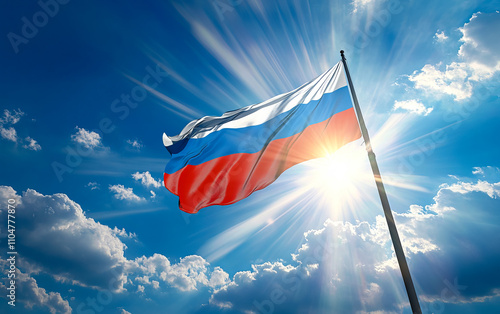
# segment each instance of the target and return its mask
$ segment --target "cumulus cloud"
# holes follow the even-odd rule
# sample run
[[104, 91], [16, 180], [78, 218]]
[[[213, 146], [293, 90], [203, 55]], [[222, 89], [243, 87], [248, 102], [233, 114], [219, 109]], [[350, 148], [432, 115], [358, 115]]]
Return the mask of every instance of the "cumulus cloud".
[[[401, 292], [399, 288], [395, 289], [391, 282], [399, 274], [393, 268], [376, 271], [376, 266], [390, 258], [385, 249], [388, 237], [383, 224], [370, 225], [366, 222], [355, 223], [326, 221], [323, 228], [305, 232], [305, 242], [292, 257], [294, 264], [287, 264], [280, 261], [253, 265], [251, 271], [243, 271], [236, 273], [230, 283], [215, 291], [211, 297], [210, 304], [218, 308], [230, 308], [238, 312], [323, 313], [341, 312], [350, 313], [362, 311], [399, 311], [400, 307], [398, 296]], [[384, 294], [396, 295], [394, 298], [384, 297]], [[354, 278], [364, 278], [363, 283]], [[359, 258], [353, 259], [353, 254]], [[354, 249], [361, 254], [354, 253]]]
[[122, 238], [129, 238], [127, 239], [137, 238], [137, 235], [134, 233], [128, 233], [124, 228], [120, 229], [119, 229], [115, 226], [113, 230], [112, 230], [115, 235]]
[[[27, 274], [17, 270], [16, 273], [16, 302], [20, 302], [24, 304], [25, 308], [32, 310], [36, 310], [38, 307], [45, 308], [53, 314], [58, 313], [72, 313], [72, 311], [67, 300], [64, 300], [59, 292], [47, 292], [46, 289], [39, 287], [36, 280]], [[0, 282], [0, 292], [2, 296], [7, 296], [9, 292], [4, 284]], [[6, 274], [5, 270], [8, 269], [8, 261], [0, 259], [1, 270]]]
[[140, 180], [142, 185], [149, 188], [151, 186], [158, 188], [162, 186], [162, 181], [161, 179], [155, 180], [148, 171], [141, 173], [137, 172], [133, 174], [132, 175], [133, 179], [137, 181], [139, 181]]
[[428, 108], [420, 102], [416, 100], [412, 99], [411, 100], [399, 101], [395, 101], [393, 108], [394, 110], [401, 109], [415, 114], [427, 116], [428, 114], [432, 112], [433, 108], [431, 107]]
[[[1, 118], [0, 116], [0, 136], [4, 139], [14, 142], [18, 143], [18, 137], [17, 132], [13, 125], [17, 124], [25, 113], [19, 109], [11, 111], [7, 109], [5, 109]], [[42, 148], [37, 144], [35, 140], [28, 137], [24, 140], [29, 144], [22, 146], [27, 149], [38, 150]], [[31, 141], [35, 142], [31, 147]]]
[[145, 287], [141, 285], [138, 285], [137, 288], [137, 292], [142, 293], [144, 293], [145, 289]]
[[[447, 65], [439, 64], [435, 65], [427, 64], [420, 70], [414, 72], [408, 79], [415, 83], [415, 88], [424, 90], [437, 95], [441, 94], [453, 96], [456, 101], [466, 100], [472, 96], [473, 88], [473, 84], [490, 78], [500, 70], [500, 56], [498, 53], [500, 46], [499, 42], [495, 37], [500, 31], [500, 12], [495, 12], [486, 14], [479, 12], [472, 15], [470, 20], [461, 27], [462, 37], [460, 41], [464, 43], [460, 46], [458, 53], [459, 60], [452, 62]], [[436, 33], [436, 39], [444, 38], [444, 33], [440, 35]]]
[[219, 267], [215, 267], [208, 283], [208, 286], [213, 287], [223, 286], [224, 285], [230, 282], [229, 277], [229, 275]]
[[151, 282], [154, 289], [159, 289], [159, 282], [155, 280], [152, 280]]
[[76, 129], [76, 133], [71, 135], [71, 140], [76, 143], [79, 144], [88, 149], [94, 149], [100, 147], [102, 147], [102, 140], [101, 136], [97, 133], [93, 131], [89, 131], [83, 128], [79, 128], [77, 125]]
[[[434, 198], [435, 203], [427, 206], [415, 206], [413, 215], [406, 215], [396, 214], [396, 219], [403, 229], [402, 236], [409, 238], [417, 234], [425, 235], [426, 239], [440, 248], [424, 254], [410, 255], [413, 265], [413, 276], [424, 291], [423, 298], [428, 301], [436, 301], [457, 303], [462, 302], [482, 302], [497, 295], [500, 287], [500, 276], [495, 269], [500, 259], [500, 249], [496, 244], [500, 239], [495, 227], [499, 223], [500, 219], [495, 211], [498, 206], [498, 197], [500, 182], [487, 182], [479, 180], [475, 182], [465, 182], [459, 181], [452, 184], [443, 184]], [[440, 269], [439, 273], [429, 274], [430, 269]], [[459, 291], [450, 291], [452, 286], [459, 286]], [[443, 301], [443, 291], [447, 293], [449, 299]]]
[[23, 148], [31, 150], [38, 151], [42, 149], [41, 147], [42, 146], [38, 144], [37, 141], [28, 136], [25, 139], [26, 144], [23, 145]]
[[181, 291], [192, 291], [204, 286], [213, 288], [218, 287], [226, 283], [229, 275], [223, 271], [220, 267], [216, 267], [211, 274], [208, 269], [209, 263], [202, 257], [195, 255], [188, 256], [181, 258], [178, 263], [172, 264], [168, 258], [159, 254], [155, 254], [150, 257], [143, 256], [135, 259], [129, 266], [132, 273], [144, 275], [134, 279], [144, 285], [151, 285], [154, 289], [158, 289], [160, 282], [177, 289]]
[[[23, 253], [22, 257], [30, 269], [37, 269], [52, 275], [56, 279], [60, 281], [78, 284], [84, 286], [108, 288], [109, 284], [113, 283], [113, 290], [121, 290], [126, 280], [123, 270], [126, 261], [124, 254], [125, 244], [120, 240], [112, 229], [85, 216], [81, 207], [70, 199], [65, 194], [43, 195], [30, 188], [20, 196], [10, 187], [0, 186], [0, 197], [3, 204], [7, 204], [7, 199], [12, 198], [16, 199], [17, 250]], [[6, 222], [2, 219], [2, 223]]]
[[[381, 311], [386, 312], [401, 312], [407, 301], [401, 282], [397, 261], [392, 253], [392, 248], [385, 220], [379, 215], [374, 223], [361, 222], [357, 223], [327, 221], [323, 228], [311, 230], [305, 233], [304, 243], [292, 256], [294, 263], [270, 262], [252, 266], [252, 270], [237, 272], [229, 283], [214, 291], [210, 299], [210, 306], [220, 309], [230, 309], [240, 312], [312, 312], [316, 313]], [[483, 302], [500, 296], [500, 275], [496, 270], [500, 257], [500, 249], [497, 244], [500, 240], [496, 226], [500, 223], [500, 219], [496, 212], [500, 182], [459, 182], [441, 185], [434, 199], [434, 203], [426, 206], [412, 205], [407, 213], [395, 214], [396, 221], [413, 277], [419, 291], [423, 310], [431, 312], [445, 303], [460, 303]]]
[[443, 185], [442, 188], [445, 188], [456, 193], [465, 194], [472, 192], [481, 192], [486, 194], [492, 198], [500, 197], [500, 183], [491, 183], [484, 181], [480, 180], [475, 183], [465, 182], [460, 182], [449, 185]]
[[137, 150], [140, 150], [143, 146], [143, 144], [139, 141], [136, 139], [132, 140], [128, 139], [126, 142], [133, 148]]
[[471, 75], [470, 72], [470, 67], [465, 63], [454, 62], [441, 69], [443, 65], [439, 64], [435, 66], [428, 64], [423, 67], [420, 71], [416, 71], [408, 77], [410, 81], [414, 82], [415, 88], [424, 90], [430, 92], [441, 94], [445, 94], [453, 96], [456, 101], [458, 101], [470, 98], [472, 94], [472, 85], [469, 79]]
[[11, 112], [10, 110], [6, 109], [5, 108], [3, 116], [0, 119], [0, 124], [12, 124], [12, 125], [16, 124], [20, 121], [21, 117], [25, 115], [25, 113], [20, 109], [14, 110]]
[[1, 126], [0, 129], [0, 134], [2, 137], [2, 138], [15, 142], [17, 142], [17, 134], [16, 130], [12, 127], [4, 128], [6, 127]]
[[146, 200], [142, 197], [137, 196], [133, 191], [133, 189], [124, 187], [124, 185], [119, 184], [117, 185], [111, 185], [109, 186], [109, 190], [114, 193], [114, 197], [117, 199], [131, 201], [142, 201]]
[[490, 13], [476, 13], [471, 17], [470, 21], [460, 28], [463, 35], [461, 39], [463, 43], [459, 50], [458, 55], [470, 65], [475, 72], [476, 77], [473, 79], [482, 79], [491, 77], [496, 71], [500, 71], [500, 56], [497, 51], [500, 51], [500, 42], [497, 37], [500, 30], [500, 11]]
[[[148, 257], [144, 256], [132, 260], [125, 258], [124, 253], [127, 247], [120, 239], [136, 239], [136, 235], [118, 227], [111, 228], [86, 217], [81, 207], [64, 194], [44, 195], [30, 189], [20, 195], [11, 187], [0, 185], [0, 211], [5, 212], [7, 200], [13, 198], [16, 202], [16, 245], [23, 262], [21, 266], [31, 275], [46, 274], [58, 281], [81, 286], [107, 290], [117, 293], [127, 290], [132, 292], [141, 291], [147, 293], [148, 287], [156, 290], [162, 287], [186, 291], [193, 291], [202, 287], [215, 289], [228, 282], [229, 275], [218, 266], [211, 272], [209, 263], [200, 256], [192, 255], [181, 258], [176, 264], [163, 255], [157, 254]], [[26, 300], [21, 301], [28, 306], [37, 305], [55, 308], [59, 312], [65, 313], [66, 301], [62, 300], [59, 293], [48, 293], [43, 289], [38, 289], [34, 278], [23, 277], [35, 294], [25, 292]], [[6, 226], [6, 215], [0, 215], [0, 223]], [[5, 239], [7, 235], [3, 228], [0, 238]], [[0, 289], [5, 289], [0, 283]]]
[[22, 147], [29, 150], [38, 151], [42, 149], [41, 145], [35, 140], [29, 136], [24, 138], [24, 140], [18, 138], [18, 134], [16, 130], [13, 125], [17, 124], [25, 114], [24, 112], [19, 109], [12, 111], [5, 109], [2, 117], [0, 117], [0, 136], [4, 139], [17, 143], [23, 143]]
[[439, 31], [435, 33], [434, 37], [437, 42], [442, 42], [446, 41], [449, 37], [445, 35], [444, 31], [439, 32]]

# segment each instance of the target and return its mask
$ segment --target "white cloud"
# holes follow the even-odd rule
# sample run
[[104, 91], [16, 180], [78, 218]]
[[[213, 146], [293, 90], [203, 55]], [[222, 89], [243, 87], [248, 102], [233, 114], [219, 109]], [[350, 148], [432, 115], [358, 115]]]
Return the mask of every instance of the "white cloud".
[[[125, 245], [111, 228], [86, 217], [79, 205], [68, 198], [65, 194], [43, 195], [33, 190], [29, 189], [20, 196], [10, 187], [0, 186], [0, 200], [6, 204], [8, 198], [16, 198], [16, 232], [18, 236], [16, 240], [17, 248], [25, 262], [26, 268], [47, 273], [59, 281], [85, 286], [116, 290], [121, 290], [126, 281], [126, 277], [123, 271], [126, 260], [124, 256]], [[0, 218], [1, 224], [5, 223], [3, 214]], [[113, 283], [112, 288], [109, 283]]]
[[159, 289], [159, 281], [153, 280], [151, 282], [153, 286], [154, 289]]
[[473, 172], [471, 172], [475, 175], [484, 175], [484, 170], [480, 167], [473, 167]]
[[488, 166], [484, 166], [486, 167], [473, 167], [473, 169], [472, 173], [477, 176], [479, 175], [480, 176], [484, 178], [488, 178], [491, 177], [493, 178], [499, 175], [500, 175], [500, 168], [496, 167]]
[[394, 110], [398, 109], [402, 109], [415, 114], [427, 116], [428, 114], [432, 112], [433, 108], [431, 107], [428, 108], [420, 102], [416, 100], [412, 99], [411, 100], [399, 101], [395, 101], [393, 108]]
[[219, 267], [215, 267], [211, 275], [210, 279], [208, 283], [208, 286], [213, 287], [219, 287], [229, 283], [230, 282], [229, 277], [229, 275]]
[[[500, 222], [496, 211], [500, 189], [500, 182], [495, 183], [478, 180], [477, 182], [465, 182], [459, 181], [452, 184], [443, 184], [434, 198], [435, 203], [431, 205], [414, 207], [414, 215], [395, 214], [395, 218], [402, 231], [402, 237], [411, 237], [418, 234], [425, 235], [426, 239], [440, 248], [424, 254], [415, 254], [410, 256], [414, 271], [412, 277], [417, 278], [421, 287], [426, 287], [423, 299], [430, 302], [434, 301], [458, 303], [482, 302], [496, 295], [495, 291], [500, 287], [500, 275], [495, 270], [500, 259], [500, 249], [496, 244], [499, 239], [497, 234], [496, 227]], [[429, 275], [428, 269], [445, 269], [438, 277]], [[458, 293], [450, 291], [448, 287], [458, 284], [449, 284], [455, 281], [462, 287]], [[446, 300], [442, 300], [444, 290], [451, 296]], [[415, 215], [421, 219], [414, 219]], [[418, 209], [421, 213], [417, 214]]]
[[177, 288], [183, 291], [196, 290], [198, 284], [208, 285], [207, 270], [208, 263], [202, 257], [194, 255], [188, 256], [181, 259], [179, 263], [172, 265], [169, 272], [162, 272], [160, 276], [164, 281]]
[[375, 2], [375, 0], [353, 0], [352, 4], [353, 4], [354, 9], [353, 12], [355, 13], [359, 10], [357, 9], [362, 9], [366, 7], [369, 4]]
[[[456, 101], [466, 100], [471, 97], [473, 92], [473, 84], [490, 78], [500, 70], [500, 56], [498, 52], [500, 49], [500, 41], [496, 38], [500, 30], [500, 12], [486, 14], [479, 12], [472, 15], [470, 20], [461, 27], [462, 37], [460, 41], [464, 43], [459, 47], [458, 55], [459, 59], [444, 66], [440, 64], [435, 65], [427, 64], [420, 70], [415, 72], [409, 76], [409, 80], [415, 83], [415, 88], [430, 92], [436, 95], [452, 95]], [[444, 38], [444, 33], [436, 34], [436, 39]]]
[[140, 180], [142, 185], [149, 188], [151, 186], [158, 188], [162, 186], [162, 181], [161, 179], [155, 180], [148, 171], [141, 173], [137, 172], [133, 174], [132, 175], [133, 179], [138, 181], [139, 180]]
[[130, 312], [124, 309], [121, 309], [121, 313], [119, 314], [132, 314]]
[[484, 181], [480, 180], [475, 183], [465, 182], [461, 182], [455, 183], [451, 185], [443, 185], [441, 189], [447, 189], [456, 193], [465, 194], [472, 192], [481, 192], [486, 194], [492, 198], [500, 197], [500, 183], [491, 183]]
[[149, 284], [150, 282], [150, 281], [148, 276], [144, 275], [143, 277], [139, 276], [135, 278], [135, 281], [140, 282], [138, 283]]
[[129, 238], [127, 239], [137, 238], [137, 235], [134, 233], [127, 233], [125, 229], [124, 228], [120, 229], [119, 229], [115, 226], [113, 230], [112, 230], [115, 235], [122, 238]]
[[0, 135], [5, 139], [15, 142], [18, 140], [17, 133], [15, 129], [12, 125], [17, 124], [20, 120], [24, 113], [19, 109], [11, 111], [5, 108], [3, 116], [0, 119]]
[[442, 42], [446, 41], [449, 37], [445, 35], [444, 31], [439, 32], [439, 31], [435, 33], [434, 37], [437, 42]]
[[0, 128], [0, 135], [5, 139], [15, 142], [17, 142], [17, 134], [16, 130], [12, 127], [4, 128], [2, 125]]
[[25, 137], [24, 141], [23, 140], [19, 140], [17, 132], [13, 125], [17, 124], [25, 113], [19, 109], [11, 111], [5, 109], [4, 114], [0, 119], [0, 136], [5, 139], [16, 143], [20, 142], [25, 142], [22, 146], [23, 148], [31, 150], [38, 151], [42, 149], [40, 145], [37, 142], [37, 141], [30, 137]]
[[86, 186], [90, 188], [92, 190], [100, 189], [99, 184], [96, 182], [89, 182]]
[[[355, 224], [327, 220], [323, 228], [305, 232], [305, 242], [292, 257], [295, 265], [278, 262], [267, 262], [252, 266], [252, 271], [242, 271], [235, 274], [232, 281], [214, 292], [210, 299], [210, 305], [216, 308], [229, 308], [237, 312], [324, 313], [340, 312], [351, 313], [362, 311], [399, 311], [400, 305], [397, 297], [391, 298], [384, 297], [384, 295], [397, 295], [403, 291], [390, 283], [398, 274], [397, 270], [383, 268], [382, 272], [376, 271], [376, 266], [390, 258], [384, 251], [388, 240], [388, 233], [382, 224], [371, 225], [365, 222]], [[363, 254], [353, 253], [354, 248]], [[354, 279], [363, 277], [363, 282]]]
[[[16, 200], [17, 245], [18, 250], [23, 261], [22, 266], [31, 273], [45, 273], [62, 282], [88, 287], [111, 290], [116, 293], [126, 290], [147, 292], [147, 288], [159, 289], [162, 282], [164, 286], [184, 291], [193, 291], [201, 287], [216, 288], [227, 282], [228, 275], [218, 266], [211, 272], [207, 261], [200, 256], [194, 255], [184, 257], [177, 263], [171, 263], [168, 258], [158, 253], [149, 257], [143, 256], [130, 261], [123, 256], [126, 246], [120, 239], [134, 239], [138, 236], [116, 227], [111, 228], [86, 217], [81, 207], [64, 194], [44, 195], [29, 189], [20, 196], [12, 187], [0, 186], [0, 210], [5, 210], [8, 198]], [[0, 215], [0, 223], [6, 226], [6, 215]], [[132, 278], [144, 288], [137, 286], [128, 278]], [[6, 238], [5, 229], [0, 237]], [[51, 299], [58, 299], [54, 295]]]
[[128, 139], [130, 140], [127, 140], [127, 143], [133, 148], [139, 150], [143, 147], [143, 143], [142, 145], [137, 139], [132, 140]]
[[15, 110], [12, 112], [7, 109], [4, 109], [4, 113], [3, 117], [0, 118], [0, 124], [11, 124], [13, 125], [18, 123], [23, 115], [25, 115], [25, 113], [19, 109]]
[[[200, 287], [210, 287], [215, 288], [227, 283], [228, 275], [220, 267], [216, 267], [211, 275], [208, 269], [209, 263], [202, 257], [195, 255], [187, 256], [183, 258], [176, 264], [172, 264], [167, 257], [159, 254], [155, 254], [150, 257], [143, 256], [135, 259], [129, 266], [129, 270], [136, 274], [143, 274], [143, 277], [139, 276], [135, 278], [136, 281], [141, 282], [144, 286], [151, 285], [154, 289], [158, 289], [160, 282], [165, 282], [168, 286], [173, 287], [181, 291], [191, 291], [196, 290]], [[149, 280], [154, 278], [157, 280]]]
[[109, 190], [114, 193], [114, 197], [121, 200], [134, 201], [144, 201], [145, 199], [134, 194], [133, 189], [131, 188], [125, 188], [124, 185], [119, 184], [117, 185], [111, 185], [109, 186]]
[[500, 51], [500, 42], [497, 37], [500, 30], [500, 13], [499, 11], [486, 14], [480, 12], [473, 14], [469, 22], [464, 25], [460, 30], [463, 35], [461, 39], [463, 43], [459, 50], [458, 55], [470, 65], [474, 72], [475, 76], [475, 80], [485, 79], [491, 77], [496, 71], [500, 71], [500, 54], [497, 52]]
[[71, 135], [71, 136], [72, 141], [81, 145], [86, 148], [88, 148], [93, 149], [98, 147], [102, 147], [101, 136], [97, 133], [93, 131], [89, 131], [83, 128], [78, 128], [78, 125], [76, 128], [77, 132], [76, 133]]
[[[60, 293], [56, 292], [47, 292], [46, 289], [39, 287], [36, 280], [27, 274], [17, 270], [16, 273], [16, 302], [20, 302], [24, 304], [25, 308], [36, 311], [38, 307], [45, 308], [53, 314], [58, 313], [73, 313], [68, 302], [62, 298]], [[6, 271], [8, 268], [8, 261], [0, 259], [0, 263], [2, 271], [6, 275]], [[4, 296], [9, 295], [7, 288], [2, 282], [0, 285], [0, 293]], [[8, 300], [1, 301], [7, 303]]]
[[28, 137], [25, 138], [25, 142], [26, 140], [27, 144], [23, 145], [24, 148], [36, 151], [38, 151], [42, 149], [40, 145], [37, 142], [37, 141], [28, 136]]
[[472, 93], [472, 85], [468, 78], [470, 77], [469, 68], [467, 64], [454, 62], [446, 66], [444, 70], [439, 70], [440, 64], [436, 66], [428, 64], [423, 67], [420, 71], [416, 71], [411, 75], [409, 76], [409, 80], [415, 83], [415, 88], [438, 94], [445, 94], [453, 96], [456, 101], [463, 100], [471, 97]]
[[150, 190], [151, 195], [151, 199], [152, 197], [153, 199], [156, 198], [156, 193], [154, 191]]

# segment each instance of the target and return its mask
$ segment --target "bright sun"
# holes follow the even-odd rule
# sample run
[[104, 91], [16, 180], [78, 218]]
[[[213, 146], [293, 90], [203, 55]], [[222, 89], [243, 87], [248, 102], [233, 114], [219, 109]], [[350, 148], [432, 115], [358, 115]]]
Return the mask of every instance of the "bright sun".
[[368, 166], [365, 148], [361, 141], [356, 141], [345, 146], [334, 153], [329, 153], [325, 157], [309, 161], [304, 164], [304, 171], [300, 183], [301, 189], [307, 189], [307, 192], [315, 195], [315, 199], [322, 208], [328, 208], [330, 218], [337, 219], [343, 218], [345, 209], [359, 208], [360, 202], [366, 202], [361, 191], [368, 185], [374, 185], [374, 179]]

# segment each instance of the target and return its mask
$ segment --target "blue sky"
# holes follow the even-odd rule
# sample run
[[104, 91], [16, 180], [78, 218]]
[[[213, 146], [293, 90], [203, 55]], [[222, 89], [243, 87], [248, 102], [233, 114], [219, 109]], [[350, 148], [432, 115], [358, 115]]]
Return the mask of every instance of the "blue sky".
[[[163, 132], [176, 136], [190, 120], [255, 104], [308, 82], [340, 61], [339, 50], [344, 50], [389, 196], [421, 305], [426, 313], [497, 313], [500, 306], [499, 246], [500, 148], [498, 144], [500, 45], [496, 37], [500, 29], [499, 4], [494, 1], [404, 1], [392, 0], [312, 1], [210, 0], [118, 2], [41, 1], [37, 3], [4, 3], [0, 29], [5, 36], [1, 39], [0, 186], [0, 237], [2, 270], [7, 273], [7, 206], [9, 198], [16, 201], [17, 278], [15, 311], [21, 313], [326, 313], [410, 312], [362, 141], [353, 142], [327, 158], [308, 161], [285, 172], [273, 185], [234, 205], [207, 207], [194, 216], [183, 213], [177, 207], [178, 198], [163, 187], [163, 170], [169, 158], [160, 138]], [[0, 310], [13, 311], [7, 303], [7, 280], [0, 282]]]

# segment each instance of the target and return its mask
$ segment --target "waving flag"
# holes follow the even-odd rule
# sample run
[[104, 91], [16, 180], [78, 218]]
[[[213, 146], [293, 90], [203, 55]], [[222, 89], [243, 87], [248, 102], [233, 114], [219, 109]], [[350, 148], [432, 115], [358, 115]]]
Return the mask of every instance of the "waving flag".
[[164, 182], [167, 189], [178, 196], [180, 209], [189, 213], [196, 213], [202, 208], [213, 205], [225, 205], [234, 203], [245, 198], [255, 191], [265, 188], [274, 181], [287, 169], [297, 164], [311, 159], [323, 157], [332, 153], [344, 145], [359, 138], [361, 134], [346, 82], [343, 65], [341, 62], [310, 82], [290, 92], [276, 96], [264, 102], [228, 112], [219, 117], [205, 117], [191, 122], [176, 136], [163, 135], [163, 143], [172, 156], [165, 169]]

